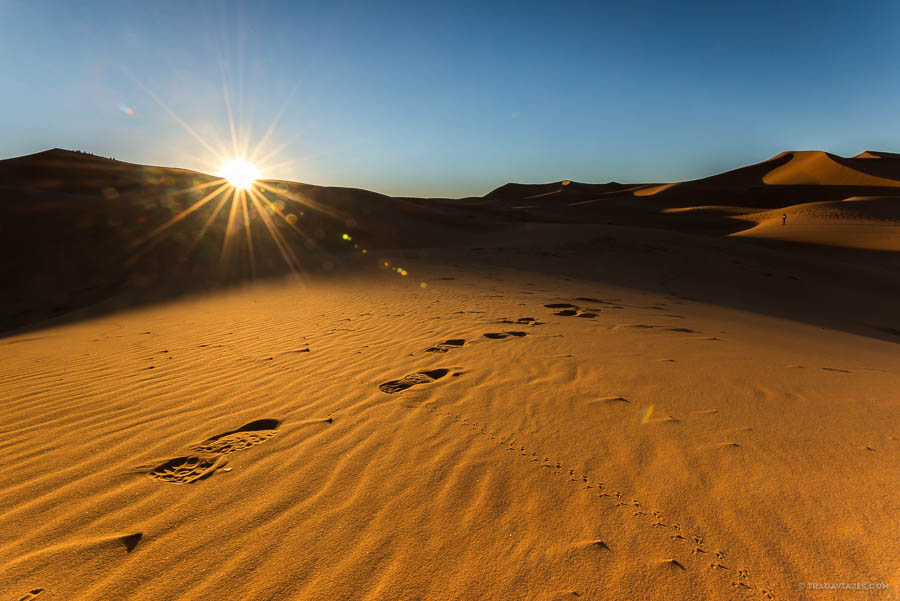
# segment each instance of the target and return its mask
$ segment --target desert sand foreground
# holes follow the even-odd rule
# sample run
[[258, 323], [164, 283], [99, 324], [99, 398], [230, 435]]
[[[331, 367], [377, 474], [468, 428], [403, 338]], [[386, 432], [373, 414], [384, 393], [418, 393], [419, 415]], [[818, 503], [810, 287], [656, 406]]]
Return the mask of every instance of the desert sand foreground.
[[[897, 204], [889, 191], [900, 179], [850, 168], [879, 157], [834, 160], [795, 153], [741, 171], [742, 193], [724, 194], [708, 182], [655, 186], [556, 184], [527, 188], [505, 187], [483, 198], [441, 203], [439, 218], [410, 210], [398, 217], [417, 224], [419, 240], [354, 229], [354, 240], [381, 239], [369, 252], [337, 251], [316, 273], [263, 280], [137, 306], [130, 281], [86, 314], [27, 308], [30, 276], [18, 275], [20, 298], [7, 301], [6, 322], [29, 326], [0, 338], [0, 598], [15, 600], [595, 599], [599, 600], [900, 599], [900, 338]], [[841, 190], [809, 187], [812, 175], [830, 178]], [[839, 590], [862, 583], [877, 590]], [[68, 303], [84, 294], [62, 291]]]

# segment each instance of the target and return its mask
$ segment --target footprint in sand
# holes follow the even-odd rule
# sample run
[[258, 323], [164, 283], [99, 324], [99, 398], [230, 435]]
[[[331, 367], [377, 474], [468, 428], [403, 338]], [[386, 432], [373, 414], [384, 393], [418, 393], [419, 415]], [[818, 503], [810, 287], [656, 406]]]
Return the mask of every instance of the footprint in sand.
[[216, 435], [193, 447], [193, 450], [219, 454], [226, 454], [242, 450], [260, 443], [275, 435], [281, 421], [276, 419], [261, 419], [250, 422], [239, 428]]
[[687, 569], [681, 562], [673, 558], [671, 559], [664, 560], [659, 563], [659, 565], [664, 568], [675, 569], [683, 571], [686, 571]]
[[510, 337], [523, 337], [527, 335], [525, 332], [517, 331], [506, 331], [508, 332], [494, 333], [485, 333], [484, 337], [491, 339], [504, 339]]
[[568, 303], [552, 303], [543, 305], [547, 308], [556, 309], [561, 309], [553, 314], [559, 316], [573, 316], [583, 318], [594, 318], [597, 314], [594, 312], [585, 311], [575, 305]]
[[170, 459], [150, 470], [149, 474], [152, 478], [168, 482], [183, 483], [192, 483], [208, 477], [224, 466], [228, 461], [222, 456], [211, 457], [193, 456], [184, 456]]
[[[245, 449], [265, 441], [276, 433], [281, 421], [277, 419], [260, 419], [247, 423], [239, 428], [215, 435], [196, 445], [191, 449], [202, 454], [190, 455], [169, 459], [161, 464], [138, 468], [142, 471], [146, 471], [151, 478], [168, 482], [192, 483], [210, 476], [226, 465], [227, 461], [224, 455]], [[323, 419], [311, 420], [304, 423], [333, 423], [333, 417]], [[133, 542], [122, 539], [127, 548], [135, 546], [140, 539], [140, 533]], [[231, 471], [230, 467], [223, 471]]]
[[456, 348], [462, 347], [465, 343], [465, 339], [449, 339], [445, 341], [427, 349], [425, 352], [440, 352], [444, 353]]
[[516, 320], [506, 319], [505, 318], [498, 321], [498, 323], [513, 325], [525, 325], [534, 326], [543, 325], [543, 322], [538, 322], [535, 318], [531, 317], [521, 317]]
[[517, 320], [519, 324], [535, 326], [539, 325], [543, 325], [543, 322], [539, 322], [533, 317], [522, 317]]
[[602, 397], [590, 402], [590, 404], [616, 404], [621, 403], [630, 404], [629, 400], [623, 397], [619, 396], [609, 396], [605, 397]]
[[416, 385], [430, 383], [443, 377], [450, 371], [447, 369], [434, 369], [436, 370], [424, 371], [408, 375], [400, 379], [386, 382], [379, 385], [380, 390], [388, 394], [392, 394], [400, 392]]

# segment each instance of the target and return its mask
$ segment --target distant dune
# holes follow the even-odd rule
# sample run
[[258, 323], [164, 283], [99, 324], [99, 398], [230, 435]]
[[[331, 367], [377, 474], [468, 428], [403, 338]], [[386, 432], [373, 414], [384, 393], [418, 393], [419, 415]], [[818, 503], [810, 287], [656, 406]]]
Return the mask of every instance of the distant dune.
[[[849, 159], [818, 151], [785, 152], [760, 163], [697, 180], [670, 184], [589, 184], [568, 181], [543, 184], [506, 184], [480, 198], [454, 199], [394, 198], [358, 189], [321, 187], [290, 182], [268, 182], [281, 196], [262, 190], [301, 223], [294, 227], [275, 214], [271, 223], [305, 272], [316, 273], [333, 263], [330, 254], [348, 249], [341, 236], [352, 230], [372, 249], [464, 245], [524, 223], [613, 224], [657, 228], [716, 236], [728, 234], [821, 245], [896, 251], [896, 221], [899, 217], [900, 156], [871, 150]], [[152, 240], [143, 239], [204, 197], [217, 178], [184, 170], [137, 165], [58, 149], [0, 162], [0, 187], [4, 252], [19, 259], [4, 266], [2, 275], [10, 288], [0, 320], [0, 329], [7, 330], [77, 311], [128, 290], [137, 290], [134, 302], [141, 303], [288, 271], [283, 252], [254, 208], [248, 205], [250, 236], [236, 236], [225, 250], [222, 242], [229, 218], [227, 207], [216, 220], [217, 202], [207, 203]], [[780, 214], [788, 214], [790, 227], [778, 229]], [[834, 226], [853, 223], [853, 229], [835, 233]], [[866, 198], [848, 205], [834, 205], [850, 198]], [[254, 244], [252, 266], [247, 244]]]
[[[763, 178], [763, 183], [771, 185], [888, 187], [900, 186], [900, 160], [893, 158], [886, 158], [870, 153], [866, 159], [847, 159], [819, 151], [788, 152], [775, 157], [774, 161], [785, 155], [789, 157], [789, 161], [766, 174]], [[885, 175], [880, 177], [865, 172], [876, 163], [869, 159], [877, 158], [877, 166], [884, 168], [875, 170], [880, 171]]]

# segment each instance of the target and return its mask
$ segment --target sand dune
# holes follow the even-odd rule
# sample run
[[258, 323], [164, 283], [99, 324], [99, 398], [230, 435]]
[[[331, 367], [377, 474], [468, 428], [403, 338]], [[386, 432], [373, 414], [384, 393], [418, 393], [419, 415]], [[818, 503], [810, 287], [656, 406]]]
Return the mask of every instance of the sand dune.
[[[144, 168], [114, 165], [81, 173], [63, 153], [46, 180], [4, 163], [4, 239], [23, 259], [4, 268], [14, 293], [3, 300], [5, 333], [0, 343], [0, 592], [4, 599], [70, 600], [355, 599], [651, 599], [892, 599], [899, 586], [900, 352], [897, 198], [865, 183], [873, 176], [826, 155], [802, 158], [787, 180], [802, 181], [815, 165], [820, 184], [766, 184], [762, 179], [794, 164], [798, 153], [640, 197], [640, 184], [513, 184], [473, 199], [400, 199], [359, 190], [270, 182], [298, 200], [277, 210], [304, 214], [295, 233], [285, 220], [275, 223], [304, 269], [286, 278], [282, 255], [259, 220], [252, 222], [258, 272], [251, 282], [239, 250], [222, 260], [224, 229], [213, 226], [192, 246], [215, 207], [196, 209], [129, 266], [129, 237], [157, 228], [187, 206], [171, 194], [206, 177], [185, 172], [165, 183], [141, 184]], [[76, 288], [98, 271], [111, 280], [92, 297]], [[842, 582], [886, 585], [872, 592], [809, 588]], [[110, 178], [127, 191], [112, 200], [92, 189]], [[81, 182], [66, 188], [65, 170]], [[65, 257], [67, 246], [85, 258]]]
[[843, 159], [821, 151], [783, 153], [790, 157], [789, 161], [766, 174], [763, 178], [763, 183], [773, 185], [829, 185], [874, 187], [893, 186], [900, 186], [900, 161], [891, 160], [896, 177], [891, 179], [873, 176], [853, 168], [859, 162], [853, 159]]
[[[736, 215], [737, 219], [755, 222], [755, 226], [732, 235], [758, 237], [821, 245], [891, 251], [900, 251], [900, 197], [852, 197], [841, 201], [832, 201], [800, 204], [773, 211]], [[786, 227], [789, 220], [791, 227]]]
[[820, 151], [792, 151], [781, 153], [766, 161], [697, 180], [686, 182], [648, 186], [634, 191], [635, 197], [658, 197], [670, 206], [719, 205], [768, 208], [775, 208], [804, 203], [844, 199], [855, 195], [890, 196], [895, 194], [895, 188], [900, 185], [900, 160], [888, 153], [868, 153], [849, 159]]

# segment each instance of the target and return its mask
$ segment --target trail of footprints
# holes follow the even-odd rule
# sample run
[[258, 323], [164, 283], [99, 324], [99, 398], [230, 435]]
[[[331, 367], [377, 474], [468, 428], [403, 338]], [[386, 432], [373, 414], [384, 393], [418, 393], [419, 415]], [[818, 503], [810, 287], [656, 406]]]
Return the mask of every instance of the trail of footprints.
[[[689, 532], [682, 524], [665, 520], [661, 512], [647, 509], [637, 498], [627, 499], [622, 492], [610, 488], [604, 483], [583, 474], [577, 474], [574, 469], [566, 469], [560, 462], [520, 444], [516, 432], [505, 434], [490, 428], [488, 424], [470, 420], [458, 413], [443, 412], [432, 402], [425, 406], [434, 413], [448, 418], [480, 435], [495, 441], [501, 447], [540, 469], [547, 469], [551, 475], [563, 478], [569, 483], [573, 483], [609, 502], [614, 502], [614, 506], [631, 513], [633, 517], [652, 521], [650, 527], [669, 529], [671, 540], [681, 542], [690, 550], [691, 556], [707, 559], [707, 567], [712, 570], [720, 571], [727, 577], [731, 578], [730, 583], [733, 588], [749, 591], [758, 590], [764, 599], [775, 600], [773, 589], [759, 587], [752, 583], [748, 570], [732, 568], [725, 563], [727, 555], [723, 550], [708, 551], [703, 536], [697, 531]], [[675, 557], [660, 561], [661, 564], [684, 571], [689, 569]], [[592, 541], [593, 545], [608, 552], [616, 552], [605, 540]]]
[[426, 348], [426, 352], [438, 352], [445, 353], [453, 349], [462, 347], [465, 343], [465, 339], [449, 339], [445, 341], [427, 349]]
[[[465, 339], [460, 338], [458, 339], [449, 339], [435, 345], [426, 349], [425, 352], [434, 352], [445, 353], [463, 347], [466, 343]], [[517, 338], [525, 337], [528, 333], [521, 331], [505, 331], [503, 332], [490, 332], [482, 334], [486, 338], [496, 340], [504, 339], [512, 337]], [[521, 325], [525, 324], [536, 325], [541, 325], [540, 322], [534, 322], [532, 318], [522, 318], [516, 322], [508, 320], [501, 321], [501, 323], [515, 323]], [[530, 322], [521, 320], [531, 320]]]
[[598, 310], [585, 311], [578, 306], [568, 303], [552, 303], [543, 305], [547, 308], [554, 309], [560, 309], [554, 314], [560, 316], [571, 316], [583, 318], [593, 318], [597, 316]]
[[[564, 467], [562, 463], [519, 444], [516, 432], [504, 434], [485, 423], [480, 423], [464, 417], [460, 414], [440, 411], [434, 402], [429, 402], [425, 406], [435, 414], [443, 416], [471, 429], [478, 435], [494, 440], [499, 446], [541, 469], [547, 469], [552, 475], [563, 478], [589, 492], [596, 492], [596, 497], [614, 503], [615, 507], [631, 512], [633, 517], [652, 521], [650, 527], [667, 529], [671, 531], [670, 538], [690, 548], [690, 555], [707, 560], [708, 569], [722, 572], [730, 581], [730, 585], [737, 591], [758, 591], [763, 599], [772, 600], [776, 598], [773, 589], [758, 586], [751, 581], [748, 570], [726, 566], [727, 553], [722, 550], [708, 551], [702, 534], [695, 528], [689, 532], [679, 523], [666, 520], [659, 511], [649, 510], [637, 499], [628, 500], [621, 492], [610, 488], [604, 483]], [[378, 387], [385, 393], [392, 394], [403, 391], [415, 385], [434, 382], [448, 374], [449, 369], [437, 369], [408, 375], [400, 379], [383, 383]], [[544, 307], [561, 310], [555, 314], [566, 316], [595, 317], [589, 313], [585, 314], [579, 307], [566, 303], [550, 303]], [[661, 560], [660, 565], [681, 571], [687, 571], [688, 567], [676, 558]], [[525, 336], [525, 332], [485, 333], [488, 338], [498, 339], [510, 336]], [[616, 552], [604, 540], [595, 540], [590, 545], [606, 552]], [[454, 348], [461, 348], [466, 342], [461, 339], [452, 339], [441, 344]], [[630, 402], [622, 397], [609, 397], [601, 401], [612, 402]], [[433, 350], [442, 345], [426, 349], [430, 352], [446, 352], [451, 349]], [[592, 302], [605, 302], [585, 297], [577, 299]]]
[[[193, 483], [211, 476], [219, 469], [224, 467], [227, 462], [225, 455], [251, 447], [261, 443], [275, 435], [282, 420], [268, 418], [255, 420], [238, 428], [214, 435], [191, 448], [198, 453], [168, 459], [162, 463], [138, 469], [152, 478], [163, 482], [182, 483]], [[134, 550], [143, 537], [142, 531], [119, 537], [129, 554]], [[30, 601], [37, 598], [45, 589], [36, 587], [24, 596], [20, 597], [18, 601]], [[334, 418], [308, 420], [305, 424], [332, 423]]]
[[192, 483], [208, 477], [226, 465], [227, 461], [224, 455], [245, 449], [260, 443], [274, 436], [281, 422], [276, 419], [260, 419], [248, 423], [236, 429], [215, 435], [191, 448], [201, 454], [187, 455], [170, 459], [148, 470], [149, 477], [166, 482], [185, 483]]
[[[592, 308], [584, 309], [578, 305], [565, 302], [556, 302], [543, 305], [547, 308], [556, 310], [554, 315], [566, 317], [593, 318], [601, 312], [601, 308]], [[615, 328], [626, 327], [648, 329], [658, 328], [673, 332], [689, 334], [701, 334], [703, 333], [689, 328], [659, 326], [644, 324], [625, 325], [619, 324]], [[618, 300], [606, 300], [589, 297], [579, 297], [573, 300], [596, 305], [601, 304], [610, 309], [624, 309], [623, 305], [619, 304]], [[649, 307], [640, 308], [664, 311], [669, 309], [663, 306], [654, 305]], [[684, 319], [683, 315], [669, 314], [665, 317]], [[711, 336], [708, 340], [718, 341], [721, 339]]]

